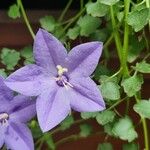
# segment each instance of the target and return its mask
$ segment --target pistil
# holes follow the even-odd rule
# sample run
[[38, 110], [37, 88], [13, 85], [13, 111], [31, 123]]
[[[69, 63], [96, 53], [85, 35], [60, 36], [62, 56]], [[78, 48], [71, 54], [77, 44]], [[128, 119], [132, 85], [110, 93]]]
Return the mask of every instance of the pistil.
[[63, 68], [61, 65], [57, 65], [56, 67], [58, 71], [58, 76], [56, 77], [55, 78], [56, 81], [59, 86], [64, 86], [67, 90], [69, 85], [69, 87], [73, 87], [68, 81], [69, 79], [65, 73], [69, 71], [68, 70], [67, 68]]

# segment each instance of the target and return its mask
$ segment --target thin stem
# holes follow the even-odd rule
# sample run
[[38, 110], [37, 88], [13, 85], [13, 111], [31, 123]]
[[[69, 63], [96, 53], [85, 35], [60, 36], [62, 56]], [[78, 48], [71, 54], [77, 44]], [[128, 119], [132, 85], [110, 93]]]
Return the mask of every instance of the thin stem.
[[[143, 128], [144, 135], [145, 149], [146, 150], [150, 150], [149, 143], [148, 129], [146, 121], [146, 119], [141, 117], [142, 124]], [[135, 95], [135, 99], [138, 104], [140, 100], [137, 95]]]
[[126, 20], [127, 20], [127, 17], [129, 12], [130, 4], [130, 0], [124, 0], [125, 10], [124, 9], [125, 19], [125, 23], [124, 32], [124, 36], [123, 51], [123, 55], [122, 53], [123, 57], [123, 67], [122, 65], [123, 69], [123, 72], [124, 76], [129, 76], [129, 73], [127, 63], [128, 50], [129, 36], [129, 27]]
[[106, 48], [109, 44], [110, 46], [110, 43], [112, 42], [114, 35], [113, 34], [113, 32], [105, 43], [103, 47]]
[[74, 0], [69, 0], [66, 6], [60, 16], [58, 20], [60, 23], [62, 21], [66, 13], [71, 5], [73, 1]]
[[149, 48], [149, 44], [148, 40], [146, 36], [145, 30], [143, 28], [143, 34], [145, 41], [146, 45], [146, 49], [148, 53], [150, 49]]
[[118, 75], [122, 70], [122, 68], [120, 68], [116, 73], [109, 77], [107, 77], [109, 78], [104, 81], [105, 82], [106, 82]]
[[[80, 139], [81, 138], [86, 138], [79, 135], [81, 134], [74, 134], [72, 135], [71, 135], [67, 137], [63, 138], [55, 143], [56, 147], [61, 144], [65, 143], [69, 141], [72, 141], [73, 139], [73, 141], [76, 140]], [[88, 136], [98, 135], [105, 134], [104, 132], [103, 132], [97, 132], [95, 133]]]
[[66, 137], [55, 143], [56, 147], [59, 145], [64, 143], [68, 141], [77, 140], [79, 137], [79, 135], [71, 135], [67, 137]]
[[62, 34], [61, 33], [60, 37], [63, 36], [63, 35], [68, 28], [80, 17], [85, 10], [85, 8], [83, 9], [73, 17], [73, 18], [69, 20], [68, 24], [64, 27]]
[[117, 28], [116, 22], [114, 14], [113, 6], [110, 6], [111, 19], [112, 23], [113, 31], [116, 45], [117, 51], [121, 65], [122, 63], [122, 51], [121, 53], [122, 49], [122, 45], [120, 39], [121, 39], [119, 34]]
[[[149, 8], [150, 8], [150, 0], [146, 0], [146, 7]], [[150, 30], [150, 19], [149, 21], [149, 32]]]
[[84, 5], [84, 0], [80, 0], [80, 10], [82, 10]]
[[107, 109], [105, 110], [110, 110], [114, 108], [128, 98], [126, 97], [124, 98], [120, 100], [119, 100]]
[[64, 30], [67, 30], [70, 26], [71, 25], [77, 20], [75, 19], [78, 19], [85, 10], [85, 8], [81, 10], [76, 16], [72, 18], [70, 22], [64, 27]]
[[129, 112], [130, 100], [128, 97], [126, 101], [126, 107], [125, 114], [126, 116]]
[[26, 14], [21, 0], [17, 0], [17, 3], [21, 10], [22, 15], [28, 29], [33, 39], [34, 39], [35, 35], [30, 24]]

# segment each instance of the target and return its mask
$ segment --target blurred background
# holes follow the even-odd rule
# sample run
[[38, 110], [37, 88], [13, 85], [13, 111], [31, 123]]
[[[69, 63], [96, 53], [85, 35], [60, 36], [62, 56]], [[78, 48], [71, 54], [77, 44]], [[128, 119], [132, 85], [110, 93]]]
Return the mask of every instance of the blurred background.
[[[25, 8], [30, 9], [54, 9], [52, 10], [57, 9], [63, 9], [67, 3], [68, 1], [66, 0], [22, 0], [23, 3]], [[10, 5], [15, 3], [17, 1], [13, 0], [1, 0], [0, 10], [1, 9], [8, 9], [8, 8]], [[79, 0], [74, 0], [71, 6], [72, 9], [78, 9], [79, 7]], [[87, 2], [87, 0], [84, 0], [84, 2]], [[34, 2], [36, 1], [36, 3]]]

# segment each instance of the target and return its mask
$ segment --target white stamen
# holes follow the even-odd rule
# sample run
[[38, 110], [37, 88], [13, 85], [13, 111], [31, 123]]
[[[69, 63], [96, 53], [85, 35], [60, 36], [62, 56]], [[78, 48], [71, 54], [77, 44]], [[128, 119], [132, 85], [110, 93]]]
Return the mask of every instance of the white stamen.
[[9, 116], [7, 113], [4, 113], [0, 114], [0, 122], [3, 126], [4, 125], [7, 123]]
[[68, 69], [67, 68], [63, 68], [61, 65], [57, 65], [56, 67], [58, 71], [58, 75], [60, 76], [63, 75], [64, 72], [68, 72]]
[[73, 85], [66, 81], [64, 81], [66, 84], [73, 88]]
[[62, 82], [65, 88], [68, 89], [68, 86], [63, 82]]

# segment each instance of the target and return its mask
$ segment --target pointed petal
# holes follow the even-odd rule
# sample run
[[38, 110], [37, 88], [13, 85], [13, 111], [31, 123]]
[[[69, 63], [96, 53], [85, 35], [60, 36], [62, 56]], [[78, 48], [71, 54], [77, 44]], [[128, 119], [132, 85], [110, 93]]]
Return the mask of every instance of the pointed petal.
[[13, 73], [6, 79], [5, 84], [11, 89], [24, 95], [31, 96], [36, 96], [40, 94], [41, 93], [41, 89], [43, 86], [43, 82], [49, 77], [44, 77], [44, 73], [42, 69], [36, 65], [28, 65], [18, 70]]
[[90, 42], [86, 43], [79, 45], [75, 47], [69, 52], [68, 57], [66, 60], [67, 64], [68, 64], [68, 68], [70, 75], [76, 76], [74, 75], [83, 76], [88, 76], [92, 74], [96, 67], [98, 63], [100, 56], [102, 52], [102, 45], [104, 45], [100, 42]]
[[59, 65], [63, 64], [64, 61], [67, 56], [67, 53], [65, 48], [60, 41], [57, 40], [53, 35], [42, 29], [39, 29], [39, 30], [36, 35], [34, 43], [34, 55], [36, 62], [37, 65], [45, 68], [49, 71], [55, 73], [56, 73], [56, 66]]
[[52, 88], [50, 89], [44, 93], [40, 95], [37, 99], [36, 108], [37, 106], [37, 113], [40, 126], [43, 132], [45, 132], [53, 128], [57, 125], [63, 120], [64, 120], [71, 110], [70, 111], [70, 106], [69, 101], [66, 94], [64, 90], [67, 90], [64, 88], [55, 89], [57, 88]]
[[73, 85], [73, 87], [71, 91], [70, 89], [71, 101], [71, 107], [75, 110], [81, 112], [86, 112], [101, 111], [105, 109], [105, 104], [100, 92], [95, 83], [89, 77], [87, 78], [77, 78], [69, 82]]
[[34, 149], [33, 140], [30, 130], [28, 129], [26, 125], [19, 123], [15, 123], [11, 122], [8, 128], [8, 130], [5, 134], [5, 142], [7, 146], [8, 149], [19, 150], [32, 150]]
[[15, 96], [13, 100], [11, 101], [11, 105], [13, 106], [11, 110], [10, 111], [10, 119], [14, 121], [14, 120], [17, 121], [25, 123], [33, 118], [36, 114], [36, 108], [35, 103], [37, 102], [29, 97], [21, 95], [17, 95], [19, 96]]

